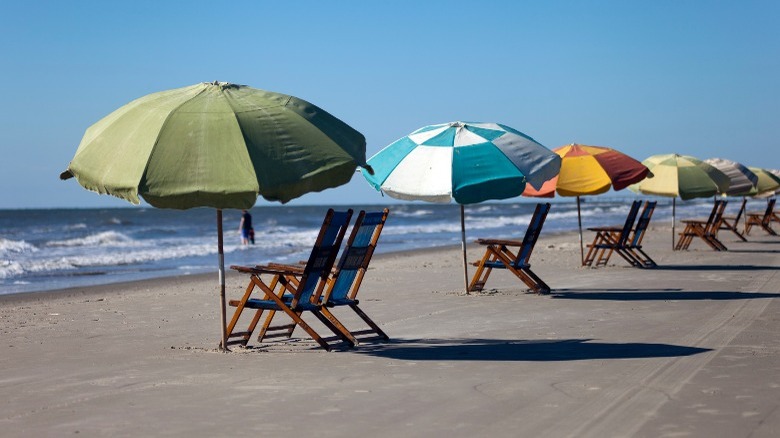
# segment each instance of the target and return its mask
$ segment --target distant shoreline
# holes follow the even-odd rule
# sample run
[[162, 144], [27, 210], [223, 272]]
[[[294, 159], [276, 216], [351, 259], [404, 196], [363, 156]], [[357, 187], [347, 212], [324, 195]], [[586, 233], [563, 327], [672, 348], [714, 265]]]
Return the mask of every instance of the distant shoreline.
[[[210, 277], [214, 279], [215, 291], [218, 287], [218, 271], [216, 265], [213, 272], [192, 274], [169, 275], [150, 278], [126, 281], [109, 282], [99, 284], [33, 291], [16, 292], [7, 294], [0, 294], [0, 303], [44, 301], [51, 298], [80, 297], [87, 297], [107, 294], [121, 294], [136, 290], [154, 286], [158, 287], [168, 285], [172, 286], [190, 282], [195, 283], [202, 283]], [[444, 251], [461, 251], [461, 245], [450, 245], [434, 246], [427, 248], [408, 249], [381, 253], [374, 255], [374, 261], [399, 258], [429, 253], [434, 254]], [[540, 239], [538, 244], [544, 245], [544, 235], [557, 241], [561, 236], [572, 235], [572, 242], [577, 243], [578, 232], [576, 231], [551, 232], [544, 234]], [[481, 248], [469, 241], [467, 250], [470, 262], [476, 259], [476, 252]], [[232, 277], [239, 278], [240, 274], [235, 273], [226, 265], [226, 275], [228, 279]]]

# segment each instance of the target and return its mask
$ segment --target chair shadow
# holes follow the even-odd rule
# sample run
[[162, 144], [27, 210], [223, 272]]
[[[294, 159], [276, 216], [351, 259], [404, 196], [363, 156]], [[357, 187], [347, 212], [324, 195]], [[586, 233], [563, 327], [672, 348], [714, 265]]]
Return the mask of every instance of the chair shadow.
[[720, 271], [724, 270], [739, 271], [772, 270], [780, 270], [780, 267], [776, 266], [748, 265], [702, 265], [660, 265], [651, 269], [656, 270], [666, 270], [689, 271]]
[[727, 252], [736, 253], [780, 253], [780, 250], [769, 250], [749, 249], [731, 249]]
[[590, 339], [571, 339], [551, 341], [546, 340], [534, 341], [518, 341], [486, 339], [405, 339], [390, 341], [382, 344], [364, 345], [354, 350], [353, 353], [400, 360], [433, 360], [494, 361], [526, 361], [530, 362], [571, 361], [602, 359], [656, 358], [689, 356], [709, 351], [711, 349], [664, 344], [646, 343], [606, 343], [594, 342]]
[[551, 292], [550, 297], [556, 299], [598, 300], [617, 301], [657, 301], [710, 300], [715, 301], [778, 298], [780, 294], [776, 293], [738, 292], [732, 291], [682, 291], [678, 289], [643, 290], [637, 289], [608, 290], [602, 289], [598, 290], [576, 289], [556, 289]]

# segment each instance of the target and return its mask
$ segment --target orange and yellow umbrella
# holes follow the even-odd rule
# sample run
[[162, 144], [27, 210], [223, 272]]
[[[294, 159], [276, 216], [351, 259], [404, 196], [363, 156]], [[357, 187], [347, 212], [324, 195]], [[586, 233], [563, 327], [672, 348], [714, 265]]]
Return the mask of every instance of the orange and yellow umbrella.
[[646, 178], [649, 173], [649, 169], [639, 161], [616, 150], [607, 147], [570, 144], [552, 150], [562, 157], [560, 172], [557, 177], [548, 180], [538, 191], [528, 184], [522, 195], [533, 197], [553, 197], [556, 192], [561, 196], [577, 196], [579, 235], [581, 250], [581, 257], [584, 261], [584, 252], [582, 240], [582, 229], [579, 197], [583, 195], [594, 195], [607, 192], [610, 188], [617, 190], [623, 189]]
[[539, 191], [527, 185], [523, 195], [534, 197], [553, 197], [555, 192], [562, 196], [573, 196], [592, 195], [604, 193], [610, 189], [619, 190], [644, 179], [648, 175], [649, 169], [637, 160], [611, 148], [576, 144], [570, 144], [552, 150], [562, 157], [561, 168], [558, 176], [546, 182]]

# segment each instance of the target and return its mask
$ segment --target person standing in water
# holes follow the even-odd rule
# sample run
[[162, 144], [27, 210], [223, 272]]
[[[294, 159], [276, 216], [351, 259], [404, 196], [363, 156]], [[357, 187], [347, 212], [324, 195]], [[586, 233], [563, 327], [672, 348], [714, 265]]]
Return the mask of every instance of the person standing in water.
[[246, 210], [242, 210], [242, 216], [239, 225], [239, 232], [241, 236], [242, 241], [242, 245], [246, 245], [250, 243], [254, 244], [254, 231], [252, 225], [252, 217], [250, 213]]

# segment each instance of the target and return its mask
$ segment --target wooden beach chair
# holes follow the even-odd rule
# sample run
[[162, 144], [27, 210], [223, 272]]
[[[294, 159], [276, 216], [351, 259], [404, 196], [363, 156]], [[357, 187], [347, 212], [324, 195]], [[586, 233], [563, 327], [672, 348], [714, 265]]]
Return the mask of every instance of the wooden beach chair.
[[736, 216], [722, 216], [721, 221], [719, 228], [721, 230], [728, 230], [733, 233], [743, 241], [747, 241], [744, 235], [737, 228], [739, 224], [740, 220], [745, 212], [747, 200], [745, 197], [743, 200]]
[[697, 220], [684, 220], [682, 221], [686, 226], [683, 232], [679, 233], [679, 239], [675, 248], [677, 250], [687, 250], [695, 237], [699, 237], [709, 246], [714, 250], [719, 251], [726, 251], [727, 247], [718, 239], [717, 235], [725, 208], [728, 202], [724, 200], [716, 200], [707, 221]]
[[771, 235], [775, 236], [778, 234], [771, 228], [771, 223], [774, 212], [774, 207], [776, 202], [776, 198], [772, 198], [767, 201], [767, 208], [763, 213], [757, 212], [750, 212], [746, 213], [745, 234], [749, 235], [750, 231], [753, 226], [758, 226]]
[[627, 243], [634, 225], [639, 209], [642, 205], [642, 201], [634, 201], [631, 206], [628, 213], [623, 227], [598, 227], [588, 228], [588, 230], [596, 232], [594, 239], [588, 246], [589, 249], [583, 263], [584, 266], [593, 266], [595, 261], [595, 266], [605, 266], [613, 252], [617, 252], [620, 256], [633, 265], [638, 265], [638, 261], [634, 260], [632, 255], [627, 249]]
[[[550, 287], [531, 270], [529, 260], [551, 206], [550, 203], [538, 203], [522, 241], [494, 239], [477, 239], [476, 243], [486, 246], [485, 252], [482, 258], [477, 262], [471, 263], [478, 268], [472, 278], [468, 288], [469, 291], [482, 291], [489, 276], [493, 269], [505, 269], [511, 272], [516, 276], [532, 290], [540, 294], [550, 292]], [[516, 252], [510, 249], [516, 247]]]
[[627, 244], [625, 248], [618, 249], [619, 252], [627, 252], [625, 259], [635, 267], [646, 268], [652, 268], [657, 267], [656, 263], [642, 248], [642, 241], [647, 230], [656, 205], [658, 201], [646, 201], [638, 220], [633, 235]]
[[[337, 264], [328, 280], [328, 284], [323, 297], [320, 310], [329, 320], [338, 321], [332, 313], [330, 308], [348, 306], [369, 326], [370, 330], [355, 332], [349, 331], [357, 344], [357, 337], [373, 333], [385, 340], [390, 339], [381, 329], [359, 306], [357, 295], [374, 252], [380, 235], [390, 211], [386, 208], [382, 211], [366, 213], [364, 210], [359, 213]], [[296, 324], [281, 326], [270, 326], [276, 312], [270, 311], [267, 316], [265, 321], [258, 334], [258, 342], [276, 332], [282, 331], [287, 337], [291, 336]], [[295, 274], [287, 277], [292, 281], [298, 281], [299, 275]], [[285, 302], [289, 302], [292, 297], [289, 293], [284, 295]]]
[[[228, 301], [230, 305], [237, 308], [228, 326], [228, 345], [239, 344], [246, 346], [262, 314], [266, 310], [272, 312], [282, 311], [304, 330], [323, 348], [329, 351], [331, 346], [308, 324], [301, 317], [304, 312], [311, 312], [329, 329], [350, 346], [354, 346], [354, 340], [344, 326], [327, 318], [322, 312], [320, 299], [330, 274], [353, 212], [350, 210], [338, 213], [329, 208], [308, 260], [303, 267], [286, 267], [282, 265], [271, 265], [250, 267], [242, 266], [230, 266], [236, 271], [250, 275], [250, 281], [241, 299]], [[256, 310], [247, 330], [242, 332], [233, 332], [245, 308]], [[259, 288], [261, 298], [252, 297], [254, 290]], [[283, 298], [286, 292], [292, 297], [288, 300]], [[263, 280], [263, 275], [270, 276], [270, 280]], [[230, 338], [239, 338], [231, 342]]]

